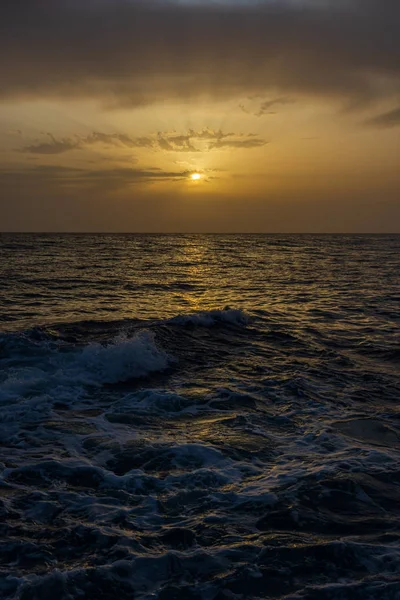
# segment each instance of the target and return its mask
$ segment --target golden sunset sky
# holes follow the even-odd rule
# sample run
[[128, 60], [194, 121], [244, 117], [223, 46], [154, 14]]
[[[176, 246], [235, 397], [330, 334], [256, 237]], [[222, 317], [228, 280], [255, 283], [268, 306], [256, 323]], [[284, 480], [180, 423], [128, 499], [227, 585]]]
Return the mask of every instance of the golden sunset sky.
[[0, 231], [220, 232], [400, 232], [400, 2], [396, 0], [301, 0], [196, 2], [160, 0], [2, 0], [0, 7]]

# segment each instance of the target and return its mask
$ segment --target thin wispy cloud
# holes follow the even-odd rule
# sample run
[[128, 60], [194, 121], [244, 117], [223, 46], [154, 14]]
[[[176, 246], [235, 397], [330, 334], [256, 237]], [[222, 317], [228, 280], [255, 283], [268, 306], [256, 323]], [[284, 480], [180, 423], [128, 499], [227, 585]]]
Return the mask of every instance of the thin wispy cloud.
[[26, 146], [21, 149], [21, 152], [26, 153], [48, 155], [53, 155], [62, 154], [69, 151], [74, 150], [80, 147], [79, 142], [80, 141], [73, 138], [69, 138], [57, 139], [51, 134], [47, 134], [48, 140], [36, 143]]
[[191, 134], [184, 135], [174, 134], [167, 134], [159, 133], [156, 142], [157, 147], [162, 150], [169, 152], [199, 152], [200, 150], [193, 145], [192, 138]]
[[392, 110], [381, 114], [374, 117], [366, 121], [367, 125], [368, 125], [380, 128], [391, 128], [400, 126], [400, 107]]
[[227, 148], [232, 149], [252, 149], [261, 147], [266, 145], [268, 142], [262, 139], [255, 138], [248, 138], [244, 139], [231, 139], [219, 140], [211, 144], [210, 149], [223, 149]]
[[20, 152], [24, 153], [42, 155], [55, 155], [77, 150], [81, 150], [94, 145], [103, 145], [109, 147], [116, 147], [132, 149], [136, 148], [147, 149], [155, 151], [196, 153], [201, 152], [207, 152], [214, 149], [228, 148], [247, 149], [260, 147], [268, 143], [255, 134], [227, 133], [206, 128], [200, 131], [189, 129], [186, 133], [182, 134], [175, 132], [158, 132], [155, 136], [131, 137], [125, 134], [114, 133], [110, 134], [95, 132], [83, 137], [76, 135], [71, 137], [58, 139], [52, 134], [48, 132], [44, 141], [38, 141], [20, 148]]
[[153, 147], [153, 142], [150, 138], [142, 137], [133, 139], [125, 134], [107, 134], [98, 132], [94, 132], [89, 135], [84, 137], [76, 135], [76, 136], [58, 139], [51, 133], [46, 134], [46, 139], [23, 147], [20, 151], [25, 153], [49, 155], [54, 154], [62, 154], [74, 150], [80, 150], [92, 145], [101, 144], [110, 147], [114, 147], [118, 146], [128, 148], [149, 148]]
[[15, 185], [29, 189], [47, 189], [54, 186], [59, 187], [75, 188], [95, 187], [105, 191], [122, 188], [135, 184], [167, 181], [171, 182], [184, 180], [189, 178], [192, 172], [188, 170], [174, 171], [163, 170], [158, 167], [134, 168], [126, 168], [100, 169], [88, 170], [79, 168], [48, 165], [33, 167], [25, 167], [9, 169], [0, 169], [0, 184], [6, 189]]
[[250, 133], [250, 134], [227, 132], [206, 128], [200, 131], [189, 129], [187, 133], [183, 135], [178, 135], [174, 133], [159, 133], [157, 139], [160, 148], [167, 151], [190, 152], [206, 152], [223, 148], [250, 149], [260, 147], [265, 145], [267, 141], [258, 137], [257, 134]]
[[292, 98], [286, 97], [276, 98], [271, 100], [267, 100], [262, 103], [260, 107], [256, 113], [256, 116], [260, 117], [266, 114], [271, 113], [272, 109], [276, 109], [283, 106], [284, 106], [296, 103]]
[[277, 113], [277, 109], [283, 106], [293, 104], [296, 102], [293, 98], [287, 97], [272, 98], [274, 99], [264, 100], [261, 105], [254, 110], [253, 108], [247, 107], [243, 104], [240, 104], [239, 107], [243, 112], [247, 114], [252, 115], [259, 117], [266, 115], [273, 115]]

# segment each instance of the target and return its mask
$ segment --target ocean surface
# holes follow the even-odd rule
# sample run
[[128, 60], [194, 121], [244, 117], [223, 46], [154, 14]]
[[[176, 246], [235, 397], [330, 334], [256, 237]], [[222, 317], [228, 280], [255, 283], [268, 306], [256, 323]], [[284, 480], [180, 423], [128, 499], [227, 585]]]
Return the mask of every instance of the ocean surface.
[[0, 249], [0, 599], [13, 600], [232, 600], [273, 598], [291, 600], [400, 600], [400, 236], [258, 235], [56, 235], [1, 234]]

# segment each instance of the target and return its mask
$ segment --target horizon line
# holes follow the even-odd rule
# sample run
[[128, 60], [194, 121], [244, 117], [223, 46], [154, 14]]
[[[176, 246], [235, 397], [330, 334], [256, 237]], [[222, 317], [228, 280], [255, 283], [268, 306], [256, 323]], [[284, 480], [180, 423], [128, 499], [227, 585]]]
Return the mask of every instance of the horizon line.
[[262, 232], [209, 232], [177, 231], [173, 232], [145, 231], [118, 232], [112, 231], [41, 231], [0, 231], [0, 235], [363, 235], [368, 236], [377, 235], [400, 235], [400, 231], [390, 232], [339, 232], [309, 232], [270, 232], [266, 231]]

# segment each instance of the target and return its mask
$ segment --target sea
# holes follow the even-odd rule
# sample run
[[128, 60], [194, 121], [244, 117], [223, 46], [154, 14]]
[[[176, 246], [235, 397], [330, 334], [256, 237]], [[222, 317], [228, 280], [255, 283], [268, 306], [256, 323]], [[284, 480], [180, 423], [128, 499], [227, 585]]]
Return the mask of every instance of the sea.
[[0, 599], [5, 600], [400, 600], [400, 235], [212, 235], [0, 234]]

